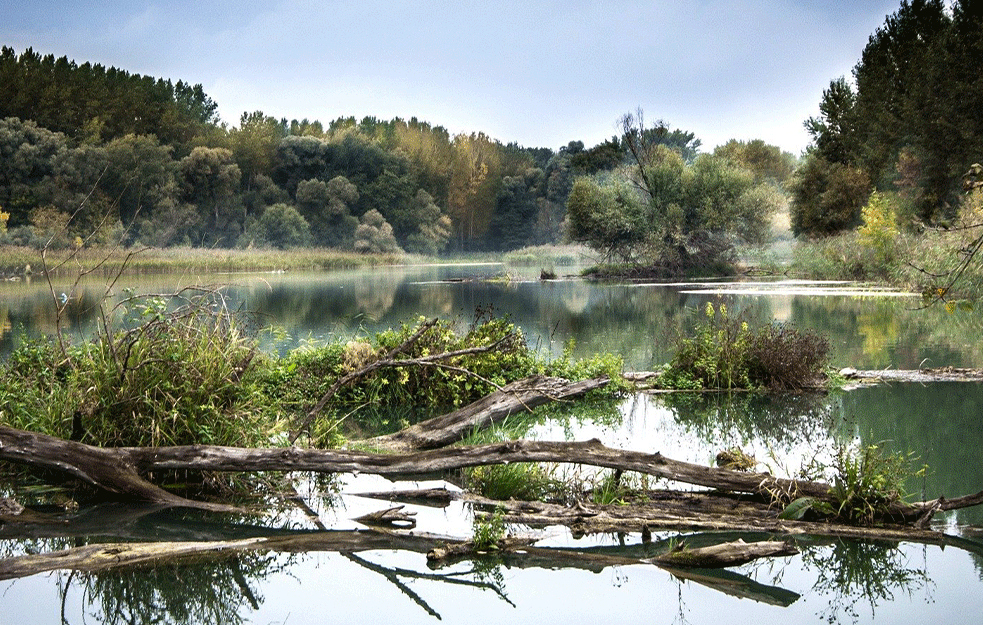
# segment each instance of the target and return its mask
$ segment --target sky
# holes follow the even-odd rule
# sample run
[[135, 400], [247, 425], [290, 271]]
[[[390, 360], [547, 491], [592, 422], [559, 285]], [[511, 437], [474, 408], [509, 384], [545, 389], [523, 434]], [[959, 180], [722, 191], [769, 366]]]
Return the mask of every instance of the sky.
[[338, 117], [416, 118], [447, 128], [452, 134], [482, 132], [502, 142], [557, 149], [576, 139], [589, 147], [617, 134], [617, 120], [626, 113], [642, 109], [646, 119], [696, 133], [706, 151], [731, 139], [762, 139], [796, 155], [810, 142], [802, 122], [817, 114], [823, 90], [838, 76], [849, 76], [871, 34], [900, 6], [900, 0], [524, 0], [516, 2], [365, 0], [346, 2], [323, 0], [121, 0], [65, 2], [61, 0], [0, 0], [0, 45], [116, 67], [134, 73], [202, 85], [206, 93], [217, 102], [222, 120], [236, 127], [243, 112], [261, 111], [277, 118], [317, 120], [326, 123]]

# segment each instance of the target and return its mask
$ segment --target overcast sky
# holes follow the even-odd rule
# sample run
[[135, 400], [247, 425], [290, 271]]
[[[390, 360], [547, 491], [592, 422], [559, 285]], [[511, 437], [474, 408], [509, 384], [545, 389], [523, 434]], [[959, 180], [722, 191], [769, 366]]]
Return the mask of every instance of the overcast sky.
[[259, 110], [276, 117], [329, 121], [340, 116], [414, 117], [446, 127], [452, 133], [482, 131], [500, 141], [556, 149], [575, 139], [591, 146], [615, 134], [618, 116], [641, 107], [649, 121], [664, 119], [670, 126], [695, 132], [706, 151], [730, 139], [762, 139], [797, 154], [809, 143], [802, 121], [817, 113], [822, 91], [836, 77], [850, 74], [871, 34], [900, 6], [900, 0], [604, 0], [533, 0], [488, 2], [414, 0], [303, 1], [207, 0], [122, 0], [66, 2], [62, 0], [0, 1], [0, 44], [118, 67], [130, 72], [200, 84], [218, 104], [222, 120], [236, 126], [242, 112]]

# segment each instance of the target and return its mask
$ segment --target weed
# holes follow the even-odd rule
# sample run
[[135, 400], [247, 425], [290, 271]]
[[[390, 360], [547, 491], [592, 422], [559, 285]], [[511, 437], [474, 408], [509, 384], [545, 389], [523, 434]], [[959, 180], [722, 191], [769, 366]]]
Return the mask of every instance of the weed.
[[602, 474], [596, 481], [591, 489], [591, 499], [593, 503], [604, 505], [627, 505], [631, 490], [622, 480], [623, 475], [621, 471], [613, 471]]
[[467, 470], [465, 474], [465, 483], [468, 490], [489, 498], [503, 501], [513, 499], [524, 501], [565, 501], [569, 488], [565, 482], [554, 477], [552, 469], [536, 463], [509, 463], [505, 464], [477, 467]]
[[[837, 449], [830, 468], [832, 485], [829, 492], [831, 503], [816, 500], [799, 503], [801, 508], [809, 507], [816, 512], [822, 513], [850, 523], [869, 525], [879, 518], [889, 515], [892, 504], [902, 501], [906, 497], [905, 482], [910, 478], [923, 476], [928, 468], [924, 466], [913, 472], [912, 465], [917, 459], [913, 454], [890, 453], [880, 444], [841, 446]], [[805, 470], [804, 474], [811, 479], [822, 478], [825, 468], [813, 465]]]
[[506, 529], [504, 519], [504, 510], [501, 508], [497, 508], [492, 514], [480, 516], [476, 514], [473, 521], [473, 532], [472, 543], [476, 551], [490, 551], [498, 549], [498, 544], [506, 535]]

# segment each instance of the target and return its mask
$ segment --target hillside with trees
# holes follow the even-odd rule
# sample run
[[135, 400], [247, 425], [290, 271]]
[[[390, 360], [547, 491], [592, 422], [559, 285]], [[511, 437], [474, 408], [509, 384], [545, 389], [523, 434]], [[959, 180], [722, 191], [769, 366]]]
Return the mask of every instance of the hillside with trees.
[[[580, 177], [619, 178], [634, 160], [628, 136], [616, 136], [589, 149], [576, 140], [557, 150], [504, 144], [480, 132], [454, 135], [442, 127], [418, 120], [341, 117], [324, 125], [318, 121], [277, 119], [260, 111], [245, 113], [231, 128], [218, 119], [216, 103], [197, 85], [132, 74], [123, 70], [3, 47], [0, 53], [0, 203], [6, 219], [0, 243], [29, 246], [82, 244], [97, 245], [121, 240], [127, 245], [283, 248], [314, 246], [363, 251], [399, 251], [432, 255], [448, 252], [497, 251], [565, 241], [569, 229], [575, 240], [587, 241], [580, 225], [568, 221], [568, 200]], [[646, 130], [645, 141], [656, 141], [672, 153], [672, 160], [694, 168], [701, 180], [721, 174], [736, 176], [745, 187], [758, 178], [753, 149], [777, 152], [773, 146], [729, 145], [727, 154], [700, 160], [700, 141], [691, 133], [662, 126]], [[729, 197], [702, 198], [704, 212], [722, 210]], [[721, 166], [724, 161], [742, 164], [740, 173]], [[635, 260], [634, 250], [625, 250], [620, 257]]]
[[38, 246], [60, 231], [53, 244], [65, 245], [99, 228], [101, 233], [85, 242], [95, 244], [117, 239], [151, 246], [274, 247], [314, 246], [364, 250], [395, 249], [427, 254], [455, 251], [501, 250], [562, 240], [566, 199], [574, 176], [584, 170], [572, 158], [585, 150], [577, 141], [557, 151], [501, 143], [481, 133], [451, 135], [445, 128], [414, 119], [339, 118], [328, 123], [278, 119], [259, 111], [243, 114], [236, 126], [228, 127], [218, 119], [216, 103], [197, 85], [132, 74], [118, 69], [3, 47], [0, 54], [0, 202], [5, 217], [4, 243]]

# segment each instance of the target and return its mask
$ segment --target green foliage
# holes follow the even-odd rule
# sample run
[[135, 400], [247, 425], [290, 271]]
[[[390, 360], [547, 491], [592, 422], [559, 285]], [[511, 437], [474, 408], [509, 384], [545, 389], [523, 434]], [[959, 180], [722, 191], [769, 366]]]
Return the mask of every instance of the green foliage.
[[71, 375], [71, 369], [58, 352], [53, 342], [44, 338], [24, 338], [3, 363], [0, 363], [0, 422], [17, 428], [64, 436], [70, 433], [73, 412], [79, 384]]
[[543, 374], [570, 380], [581, 380], [605, 377], [611, 381], [606, 387], [595, 392], [596, 395], [613, 396], [630, 389], [630, 385], [622, 376], [624, 369], [624, 360], [620, 355], [609, 352], [593, 354], [584, 359], [574, 359], [573, 354], [576, 345], [574, 340], [570, 339], [559, 357], [548, 361], [538, 366]]
[[407, 237], [406, 251], [413, 253], [431, 255], [437, 255], [445, 249], [451, 236], [452, 230], [452, 225], [450, 217], [442, 212], [432, 196], [423, 189], [419, 189], [415, 197], [414, 204], [416, 215], [414, 220], [417, 224], [418, 231]]
[[684, 389], [799, 389], [813, 386], [822, 375], [828, 362], [829, 345], [827, 340], [812, 333], [799, 331], [787, 325], [770, 325], [752, 330], [745, 320], [732, 317], [723, 304], [717, 310], [709, 302], [704, 310], [705, 320], [696, 329], [692, 337], [681, 340], [673, 359], [660, 376], [660, 385], [667, 388]]
[[0, 372], [5, 392], [12, 394], [3, 411], [3, 421], [9, 425], [97, 445], [114, 446], [180, 445], [197, 443], [242, 446], [268, 444], [277, 425], [278, 411], [261, 393], [254, 367], [257, 356], [255, 341], [243, 335], [235, 319], [219, 308], [217, 313], [203, 300], [169, 311], [165, 299], [132, 300], [126, 314], [134, 328], [100, 333], [91, 343], [68, 347], [66, 353], [57, 353], [53, 346], [29, 341], [17, 349]]
[[[623, 119], [625, 141], [634, 161], [631, 165], [601, 179], [580, 178], [574, 183], [568, 198], [568, 235], [574, 241], [583, 242], [601, 253], [603, 262], [614, 261], [656, 268], [664, 273], [679, 275], [696, 269], [715, 271], [732, 260], [737, 242], [762, 243], [770, 229], [770, 217], [783, 203], [773, 182], [764, 182], [736, 159], [728, 156], [686, 154], [658, 141], [665, 133], [652, 132], [658, 128], [645, 128], [641, 119], [628, 116]], [[761, 185], [767, 185], [770, 191], [761, 191]]]
[[946, 222], [960, 188], [960, 176], [983, 150], [983, 128], [977, 112], [983, 104], [983, 91], [980, 87], [980, 42], [983, 38], [983, 26], [978, 19], [979, 7], [971, 0], [959, 0], [950, 7], [941, 0], [905, 0], [871, 36], [853, 71], [853, 87], [843, 77], [833, 81], [823, 95], [819, 116], [806, 122], [820, 157], [829, 162], [858, 168], [882, 192], [904, 187], [922, 223]]
[[784, 185], [793, 173], [796, 158], [790, 153], [784, 152], [777, 146], [766, 144], [763, 140], [741, 141], [733, 139], [714, 149], [713, 155], [730, 159], [752, 172], [757, 182], [770, 182], [779, 186]]
[[476, 467], [467, 471], [465, 475], [465, 482], [468, 490], [489, 498], [502, 501], [513, 499], [523, 501], [559, 501], [564, 499], [568, 489], [564, 482], [553, 477], [552, 472], [541, 465], [533, 463], [511, 463], [507, 464]]
[[875, 191], [871, 195], [867, 204], [863, 207], [861, 216], [863, 223], [857, 230], [859, 242], [873, 251], [880, 265], [887, 267], [892, 260], [896, 252], [895, 241], [899, 233], [897, 226], [894, 208], [885, 196]]
[[[888, 453], [881, 444], [841, 446], [837, 449], [833, 463], [832, 485], [829, 494], [833, 501], [830, 507], [817, 502], [813, 507], [822, 512], [827, 512], [849, 523], [869, 525], [879, 518], [888, 515], [892, 504], [902, 501], [906, 496], [905, 484], [908, 479], [924, 475], [926, 468], [912, 471], [911, 464], [918, 459], [911, 454]], [[816, 472], [816, 467], [807, 469]]]
[[355, 240], [354, 249], [361, 253], [393, 253], [401, 251], [394, 236], [392, 227], [378, 211], [373, 209], [363, 215], [358, 226], [355, 231]]
[[817, 152], [810, 152], [797, 171], [791, 183], [792, 201], [791, 224], [794, 235], [826, 236], [853, 228], [860, 223], [861, 209], [867, 201], [871, 190], [870, 179], [864, 171], [858, 168], [827, 160]]
[[719, 389], [752, 388], [748, 370], [748, 356], [752, 335], [747, 323], [742, 320], [731, 317], [723, 304], [717, 310], [709, 302], [704, 310], [705, 322], [698, 327], [694, 336], [682, 340], [668, 368], [661, 377], [662, 384], [674, 388], [704, 388]]
[[34, 120], [40, 125], [65, 134], [75, 140], [106, 141], [129, 134], [155, 135], [165, 142], [187, 144], [210, 124], [218, 123], [217, 104], [204, 93], [201, 86], [133, 74], [117, 68], [87, 63], [79, 65], [65, 57], [44, 56], [30, 48], [19, 55], [11, 48], [5, 46], [0, 49], [0, 118], [15, 117]]
[[473, 522], [473, 530], [472, 543], [476, 551], [489, 551], [498, 549], [498, 544], [506, 535], [506, 529], [504, 519], [504, 512], [500, 507], [491, 514], [482, 516], [475, 515]]
[[613, 258], [625, 262], [640, 260], [642, 249], [647, 239], [648, 228], [645, 221], [644, 207], [637, 195], [624, 184], [601, 184], [589, 178], [578, 178], [572, 186], [567, 203], [569, 221], [568, 236], [572, 241], [584, 243], [603, 254], [605, 259]]
[[266, 208], [259, 220], [253, 223], [240, 238], [240, 246], [246, 247], [251, 246], [283, 249], [306, 246], [310, 244], [311, 238], [310, 228], [302, 215], [294, 207], [281, 203]]
[[602, 505], [625, 505], [633, 493], [633, 489], [626, 484], [621, 471], [612, 471], [602, 473], [595, 481], [590, 491], [591, 502]]

